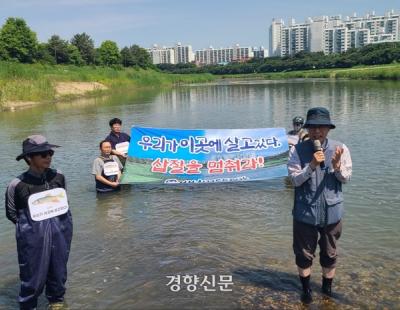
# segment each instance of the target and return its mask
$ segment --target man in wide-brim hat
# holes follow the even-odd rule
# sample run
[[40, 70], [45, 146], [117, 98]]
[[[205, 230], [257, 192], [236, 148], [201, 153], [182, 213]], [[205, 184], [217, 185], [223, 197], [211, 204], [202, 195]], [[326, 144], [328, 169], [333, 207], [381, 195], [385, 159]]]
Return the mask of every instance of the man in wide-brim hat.
[[45, 137], [41, 135], [32, 135], [23, 141], [22, 146], [22, 153], [16, 157], [17, 162], [18, 161], [25, 157], [32, 157], [32, 155], [39, 153], [52, 151], [48, 153], [54, 154], [54, 148], [56, 148], [60, 147], [60, 146], [48, 143]]
[[[48, 143], [45, 137], [40, 135], [32, 135], [23, 141], [21, 154], [15, 160], [24, 159], [30, 169], [11, 181], [6, 192], [6, 217], [16, 225], [16, 236], [21, 285], [18, 299], [21, 309], [36, 309], [37, 300], [46, 286], [46, 297], [51, 305], [63, 302], [65, 291], [65, 284], [67, 277], [67, 263], [69, 255], [72, 236], [72, 218], [68, 206], [65, 190], [65, 179], [63, 174], [56, 170], [50, 168], [52, 157], [58, 145]], [[60, 205], [55, 205], [59, 200], [63, 203], [62, 198], [67, 203]], [[55, 195], [56, 192], [61, 194]]]
[[303, 290], [301, 300], [305, 303], [313, 302], [310, 286], [311, 267], [318, 243], [320, 247], [320, 263], [322, 267], [322, 293], [327, 296], [332, 296], [332, 281], [335, 275], [337, 256], [337, 241], [341, 235], [342, 227], [343, 205], [342, 184], [350, 180], [352, 172], [352, 163], [349, 150], [343, 143], [327, 138], [329, 131], [336, 127], [331, 121], [329, 111], [322, 107], [308, 109], [307, 117], [304, 127], [308, 130], [309, 140], [300, 143], [292, 147], [289, 154], [288, 171], [291, 180], [295, 187], [293, 214], [293, 249]]

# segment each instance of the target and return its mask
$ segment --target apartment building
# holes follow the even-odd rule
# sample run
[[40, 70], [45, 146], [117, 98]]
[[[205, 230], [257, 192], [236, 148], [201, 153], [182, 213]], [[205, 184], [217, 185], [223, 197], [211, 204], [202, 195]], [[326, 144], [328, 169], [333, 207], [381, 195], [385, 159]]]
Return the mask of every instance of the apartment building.
[[232, 62], [233, 58], [233, 49], [232, 47], [228, 48], [213, 48], [211, 45], [209, 48], [198, 50], [195, 53], [195, 62], [200, 65], [219, 64], [224, 64]]
[[284, 27], [284, 23], [282, 19], [277, 20], [273, 19], [272, 23], [269, 30], [269, 55], [272, 56], [280, 56], [281, 54], [282, 31]]
[[282, 20], [273, 20], [270, 29], [270, 56], [284, 56], [293, 55], [301, 51], [317, 52], [322, 50], [325, 54], [346, 52], [349, 48], [358, 48], [372, 43], [376, 43], [400, 41], [400, 16], [392, 10], [384, 15], [378, 16], [373, 12], [362, 17], [353, 16], [342, 19], [342, 15], [328, 17], [326, 16], [310, 18], [304, 23], [296, 24], [293, 19], [286, 27]]
[[175, 63], [190, 63], [194, 61], [194, 54], [191, 45], [183, 45], [179, 42], [175, 45], [174, 49], [175, 53]]
[[251, 47], [242, 47], [238, 45], [240, 44], [236, 44], [233, 48], [233, 55], [232, 62], [242, 62], [246, 61], [254, 57], [253, 48]]
[[159, 47], [155, 44], [152, 48], [147, 49], [147, 50], [151, 57], [153, 65], [154, 64], [175, 64], [175, 51], [173, 47]]
[[178, 42], [175, 46], [171, 47], [159, 47], [155, 44], [152, 48], [147, 49], [152, 59], [153, 64], [172, 64], [185, 63], [189, 63], [194, 61], [194, 54], [190, 45], [185, 46]]
[[266, 49], [262, 46], [258, 47], [253, 47], [253, 58], [258, 59], [263, 59], [268, 57], [269, 53], [267, 49]]
[[234, 47], [220, 48], [213, 48], [211, 45], [208, 49], [197, 50], [195, 53], [195, 62], [199, 65], [224, 64], [234, 62], [241, 62], [246, 61], [254, 57], [254, 49], [251, 47], [241, 47], [238, 43]]

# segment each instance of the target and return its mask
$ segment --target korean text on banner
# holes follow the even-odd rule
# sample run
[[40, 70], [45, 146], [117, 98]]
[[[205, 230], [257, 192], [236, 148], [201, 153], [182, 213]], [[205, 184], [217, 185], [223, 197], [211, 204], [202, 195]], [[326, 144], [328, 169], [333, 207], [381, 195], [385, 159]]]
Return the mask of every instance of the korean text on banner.
[[235, 129], [215, 129], [197, 130], [132, 127], [131, 134], [131, 140], [128, 152], [128, 158], [121, 183], [163, 183], [168, 184], [225, 182], [263, 180], [286, 176], [287, 172], [286, 166], [288, 153], [288, 143], [285, 128]]

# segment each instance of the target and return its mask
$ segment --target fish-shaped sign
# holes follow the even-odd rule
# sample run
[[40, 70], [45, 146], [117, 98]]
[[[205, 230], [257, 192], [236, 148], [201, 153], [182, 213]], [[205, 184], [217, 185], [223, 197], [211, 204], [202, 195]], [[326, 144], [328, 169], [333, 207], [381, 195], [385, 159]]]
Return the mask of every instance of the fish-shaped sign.
[[31, 219], [34, 221], [40, 221], [58, 216], [66, 213], [69, 208], [67, 196], [65, 189], [61, 188], [55, 188], [49, 190], [33, 194], [28, 198], [28, 203]]

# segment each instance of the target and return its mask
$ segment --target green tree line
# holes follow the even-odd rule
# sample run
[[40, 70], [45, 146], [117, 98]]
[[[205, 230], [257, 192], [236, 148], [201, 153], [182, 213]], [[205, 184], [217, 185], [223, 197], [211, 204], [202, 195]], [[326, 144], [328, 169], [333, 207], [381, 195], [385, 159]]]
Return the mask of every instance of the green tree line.
[[129, 47], [125, 47], [120, 50], [115, 42], [110, 40], [103, 41], [98, 48], [95, 47], [93, 39], [85, 32], [76, 34], [68, 41], [55, 34], [45, 43], [38, 42], [36, 33], [32, 31], [26, 23], [24, 19], [10, 17], [0, 29], [0, 60], [24, 63], [68, 64], [80, 66], [87, 65], [114, 66], [149, 68], [154, 68], [149, 54], [145, 49], [137, 45], [133, 45]]
[[400, 42], [389, 42], [391, 43], [370, 44], [358, 49], [354, 48], [342, 53], [326, 55], [322, 52], [309, 53], [307, 52], [301, 52], [289, 57], [274, 57], [262, 59], [253, 59], [244, 63], [232, 63], [225, 65], [211, 65], [198, 67], [193, 64], [177, 64], [179, 65], [164, 64], [156, 65], [160, 70], [173, 73], [210, 73], [219, 75], [230, 74], [266, 73], [279, 72], [283, 72], [324, 69], [341, 68], [349, 68], [362, 65], [369, 65], [388, 64], [396, 62], [400, 62]]

